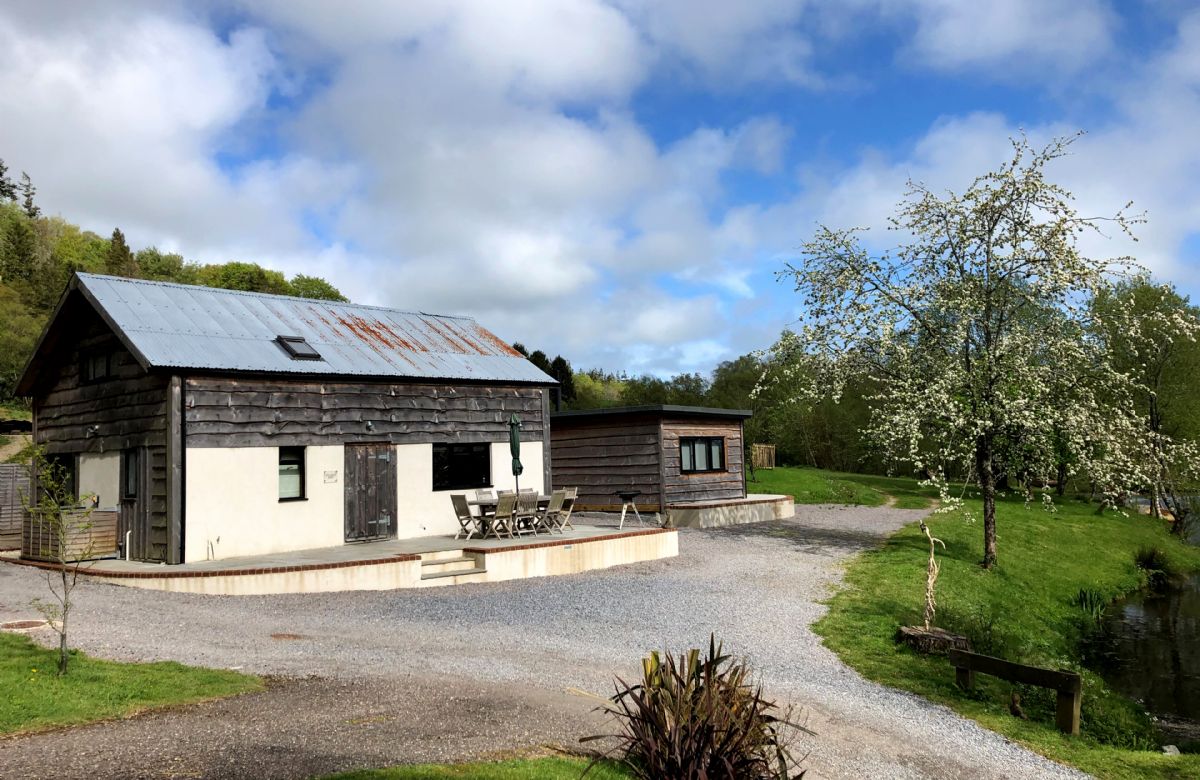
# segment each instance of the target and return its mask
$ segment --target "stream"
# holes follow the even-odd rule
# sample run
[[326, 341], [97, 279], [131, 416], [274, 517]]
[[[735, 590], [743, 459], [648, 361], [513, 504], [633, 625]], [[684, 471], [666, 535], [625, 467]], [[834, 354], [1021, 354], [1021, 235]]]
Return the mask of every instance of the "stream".
[[1200, 574], [1173, 582], [1160, 592], [1140, 591], [1110, 605], [1101, 622], [1101, 629], [1085, 647], [1085, 662], [1102, 676], [1116, 690], [1143, 703], [1147, 710], [1158, 718], [1166, 738], [1181, 741], [1200, 740]]

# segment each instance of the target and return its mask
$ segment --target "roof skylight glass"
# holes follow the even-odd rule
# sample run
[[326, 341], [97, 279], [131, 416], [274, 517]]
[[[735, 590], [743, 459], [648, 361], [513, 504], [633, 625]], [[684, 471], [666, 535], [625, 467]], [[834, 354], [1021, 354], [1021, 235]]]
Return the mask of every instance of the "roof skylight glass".
[[292, 359], [299, 360], [322, 360], [321, 356], [302, 336], [290, 336], [278, 335], [275, 340], [281, 347]]

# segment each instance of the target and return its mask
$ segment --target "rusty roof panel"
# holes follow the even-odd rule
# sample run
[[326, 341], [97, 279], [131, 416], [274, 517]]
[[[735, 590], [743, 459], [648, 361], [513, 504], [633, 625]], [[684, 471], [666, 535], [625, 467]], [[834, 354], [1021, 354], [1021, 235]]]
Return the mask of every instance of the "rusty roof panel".
[[[555, 381], [473, 319], [349, 304], [81, 273], [76, 276], [85, 294], [152, 367], [301, 374], [421, 378], [551, 384]], [[322, 360], [293, 360], [274, 340], [280, 336], [301, 336], [320, 353]]]

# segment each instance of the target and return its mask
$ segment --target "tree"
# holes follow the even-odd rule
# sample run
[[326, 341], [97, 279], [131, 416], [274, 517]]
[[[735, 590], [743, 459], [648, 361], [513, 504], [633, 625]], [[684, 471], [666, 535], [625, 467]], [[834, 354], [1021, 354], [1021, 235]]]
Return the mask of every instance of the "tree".
[[225, 289], [285, 295], [290, 295], [292, 290], [285, 276], [280, 272], [266, 269], [254, 263], [232, 261], [223, 264], [203, 266], [199, 271], [197, 281], [203, 285]]
[[22, 197], [22, 206], [27, 216], [31, 219], [35, 219], [39, 217], [41, 213], [40, 208], [35, 204], [34, 197], [36, 189], [27, 173], [22, 172], [20, 190]]
[[559, 391], [561, 400], [565, 402], [572, 402], [576, 397], [573, 371], [569, 362], [561, 356], [556, 356], [550, 363], [550, 373], [559, 383]]
[[[976, 179], [962, 195], [937, 193], [913, 181], [891, 224], [912, 237], [895, 249], [873, 257], [860, 243], [861, 230], [821, 227], [803, 247], [802, 259], [780, 275], [794, 281], [806, 314], [802, 331], [784, 336], [773, 348], [775, 357], [797, 369], [783, 372], [782, 382], [796, 382], [798, 399], [838, 398], [852, 378], [865, 378], [877, 387], [870, 396], [871, 416], [866, 432], [889, 459], [931, 473], [943, 486], [944, 511], [958, 506], [945, 487], [945, 474], [956, 473], [977, 485], [983, 498], [983, 565], [989, 569], [997, 563], [996, 494], [1001, 477], [1013, 473], [1046, 485], [1057, 466], [1056, 443], [1074, 453], [1074, 468], [1084, 471], [1110, 501], [1145, 478], [1147, 470], [1136, 449], [1140, 419], [1132, 405], [1134, 379], [1114, 366], [1102, 342], [1088, 336], [1102, 330], [1087, 302], [1129, 274], [1133, 261], [1092, 259], [1079, 252], [1078, 236], [1110, 224], [1128, 233], [1134, 221], [1123, 210], [1106, 219], [1079, 216], [1071, 204], [1071, 193], [1045, 179], [1046, 166], [1065, 154], [1073, 138], [1058, 139], [1041, 149], [1015, 138], [1010, 162]], [[1006, 460], [1019, 452], [1019, 464]]]
[[297, 274], [290, 280], [290, 294], [296, 297], [343, 302], [348, 300], [339, 290], [323, 278]]
[[[69, 662], [68, 633], [70, 616], [74, 606], [73, 595], [80, 573], [94, 553], [95, 547], [91, 540], [91, 515], [93, 506], [90, 496], [77, 497], [68, 469], [41, 448], [36, 446], [31, 457], [30, 484], [34, 486], [36, 500], [28, 500], [26, 509], [37, 529], [38, 537], [43, 540], [40, 556], [56, 565], [46, 572], [48, 586], [54, 600], [50, 602], [35, 600], [34, 605], [59, 635], [58, 675], [67, 675]], [[77, 543], [80, 536], [86, 540], [81, 547]]]
[[0, 161], [0, 200], [6, 200], [15, 201], [17, 198], [17, 189], [15, 184], [8, 177], [8, 170], [7, 166], [1, 158]]
[[136, 272], [135, 258], [127, 243], [124, 235], [119, 228], [114, 228], [105, 260], [105, 273], [112, 275], [126, 277], [136, 277]]
[[34, 314], [15, 291], [5, 285], [0, 285], [0, 399], [8, 399], [12, 397], [16, 384], [42, 329], [44, 318]]

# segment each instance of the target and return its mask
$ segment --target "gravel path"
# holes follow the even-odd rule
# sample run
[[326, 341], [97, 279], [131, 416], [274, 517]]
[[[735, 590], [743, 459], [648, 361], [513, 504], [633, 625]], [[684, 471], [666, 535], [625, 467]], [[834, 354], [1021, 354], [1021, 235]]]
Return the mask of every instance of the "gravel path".
[[[344, 768], [413, 761], [458, 759], [549, 743], [567, 745], [600, 727], [586, 693], [609, 694], [613, 674], [635, 675], [639, 657], [651, 648], [702, 646], [713, 631], [736, 653], [747, 655], [761, 672], [768, 693], [801, 705], [809, 727], [818, 733], [802, 745], [810, 778], [941, 778], [1082, 777], [917, 697], [866, 682], [823, 647], [808, 626], [825, 611], [820, 603], [836, 585], [844, 559], [921, 514], [909, 509], [800, 506], [795, 520], [708, 531], [681, 531], [679, 558], [572, 576], [422, 590], [258, 597], [202, 597], [92, 584], [80, 589], [72, 641], [90, 654], [119, 659], [166, 659], [288, 677], [261, 694], [78, 729], [0, 740], [0, 774], [27, 777], [304, 777]], [[0, 620], [29, 616], [28, 602], [43, 585], [37, 573], [23, 567], [0, 565]], [[47, 756], [70, 756], [70, 763], [47, 772]], [[298, 635], [299, 639], [273, 640], [276, 633]]]

